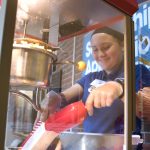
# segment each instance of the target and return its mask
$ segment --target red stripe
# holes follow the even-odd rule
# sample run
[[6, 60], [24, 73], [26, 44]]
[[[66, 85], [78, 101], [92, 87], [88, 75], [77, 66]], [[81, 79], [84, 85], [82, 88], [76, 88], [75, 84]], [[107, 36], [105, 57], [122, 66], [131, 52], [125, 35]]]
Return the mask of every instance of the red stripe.
[[[29, 34], [25, 34], [26, 39], [27, 38], [30, 38], [42, 41], [42, 39], [35, 36]], [[21, 32], [16, 31], [15, 33], [17, 37], [18, 35], [20, 39], [22, 37], [25, 35]], [[58, 46], [54, 44], [49, 42], [48, 44], [53, 47], [54, 47]]]
[[105, 1], [119, 9], [125, 13], [131, 16], [136, 12], [138, 8], [138, 4], [136, 0], [120, 0], [122, 1], [118, 0], [105, 0]]
[[[42, 39], [29, 34], [25, 34], [25, 38], [26, 37], [36, 39], [36, 40], [40, 40], [41, 42]], [[15, 34], [19, 36], [20, 38], [24, 36], [24, 34], [21, 32], [16, 31]]]
[[[59, 38], [59, 42], [60, 42], [73, 37], [74, 36], [75, 36], [89, 32], [98, 28], [100, 28], [104, 26], [108, 26], [116, 23], [122, 20], [123, 20], [124, 16], [117, 16], [115, 17], [114, 17], [108, 20], [108, 19], [100, 23], [95, 24], [87, 27], [82, 30], [80, 30], [80, 31], [73, 34], [69, 35]], [[28, 34], [26, 34], [25, 37], [33, 38], [34, 39], [41, 40], [41, 39], [32, 35]], [[20, 36], [23, 37], [23, 33], [19, 32], [15, 32], [15, 34]], [[49, 43], [50, 45], [55, 46], [57, 46], [51, 43]]]
[[63, 41], [72, 37], [75, 36], [85, 33], [87, 33], [88, 32], [96, 29], [99, 28], [106, 26], [108, 26], [120, 21], [123, 20], [124, 16], [116, 16], [118, 17], [114, 17], [108, 20], [108, 18], [105, 22], [104, 20], [102, 24], [102, 22], [100, 23], [95, 24], [87, 27], [82, 30], [81, 30], [78, 32], [74, 33], [70, 35], [69, 35], [59, 38], [59, 41]]

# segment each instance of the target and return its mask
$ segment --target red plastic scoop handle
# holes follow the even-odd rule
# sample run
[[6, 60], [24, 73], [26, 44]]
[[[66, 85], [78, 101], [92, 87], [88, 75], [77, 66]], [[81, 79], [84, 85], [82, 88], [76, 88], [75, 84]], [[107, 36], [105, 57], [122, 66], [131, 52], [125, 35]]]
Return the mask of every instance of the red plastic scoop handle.
[[69, 105], [57, 112], [49, 116], [50, 117], [46, 120], [45, 125], [45, 129], [49, 131], [51, 131], [58, 132], [56, 133], [62, 132], [79, 124], [85, 119], [87, 115], [87, 111], [84, 104], [83, 105], [82, 101], [78, 101], [78, 102], [73, 103]]

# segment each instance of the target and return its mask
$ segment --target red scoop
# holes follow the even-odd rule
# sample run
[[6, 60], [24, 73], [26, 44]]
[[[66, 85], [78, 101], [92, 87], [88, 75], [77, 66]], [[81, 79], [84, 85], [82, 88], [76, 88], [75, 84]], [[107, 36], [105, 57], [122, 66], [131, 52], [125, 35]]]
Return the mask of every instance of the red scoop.
[[64, 131], [77, 125], [81, 123], [85, 118], [87, 114], [87, 111], [83, 103], [81, 102], [83, 101], [80, 101], [73, 103], [69, 105], [57, 112], [49, 116], [50, 117], [46, 120], [45, 125], [45, 129], [49, 131], [50, 131], [59, 132], [57, 133]]
[[49, 118], [44, 122], [39, 121], [36, 126], [34, 130], [30, 133], [23, 143], [22, 142], [21, 150], [28, 150], [46, 149], [57, 136], [62, 132], [79, 124], [84, 120], [87, 114], [86, 108], [85, 108], [84, 104], [80, 101], [78, 102], [76, 102], [69, 105], [57, 112], [49, 116]]

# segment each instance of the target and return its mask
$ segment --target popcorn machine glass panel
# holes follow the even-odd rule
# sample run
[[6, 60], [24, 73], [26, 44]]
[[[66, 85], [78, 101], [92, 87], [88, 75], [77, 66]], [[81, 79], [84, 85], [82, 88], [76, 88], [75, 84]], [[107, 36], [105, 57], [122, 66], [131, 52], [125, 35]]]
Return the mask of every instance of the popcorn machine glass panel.
[[[18, 4], [15, 33], [15, 38], [31, 38], [43, 41], [54, 47], [58, 47], [63, 50], [63, 43], [67, 42], [74, 38], [81, 39], [80, 43], [82, 46], [84, 38], [87, 34], [91, 35], [96, 29], [100, 29], [104, 27], [108, 27], [109, 28], [123, 37], [121, 43], [122, 49], [118, 49], [118, 53], [122, 53], [123, 58], [128, 46], [126, 44], [127, 42], [124, 35], [126, 35], [126, 15], [122, 12], [111, 6], [104, 1], [96, 0], [62, 0], [58, 1], [54, 0], [44, 0], [40, 1], [36, 0], [28, 2], [28, 1], [19, 0]], [[19, 147], [22, 142], [25, 138], [31, 131], [34, 123], [35, 116], [33, 117], [32, 111], [31, 107], [26, 104], [18, 98], [16, 98], [17, 103], [15, 103], [15, 110], [17, 113], [12, 113], [8, 110], [8, 119], [11, 113], [12, 117], [7, 123], [7, 130], [12, 132], [7, 132], [6, 141], [6, 148], [15, 147]], [[100, 114], [106, 115], [106, 117], [100, 116], [102, 120], [100, 128], [102, 128], [99, 133], [92, 132], [92, 135], [100, 134], [100, 137], [105, 137], [106, 132], [110, 134], [110, 138], [115, 134], [114, 138], [119, 137], [118, 133], [123, 134], [124, 128], [124, 105], [121, 100], [117, 99], [110, 107], [105, 108], [101, 108]], [[113, 64], [115, 60], [116, 62], [117, 69], [120, 68], [121, 72], [114, 68], [114, 72], [112, 73], [112, 77], [108, 76], [103, 80], [107, 81], [113, 80], [116, 78], [124, 78], [124, 63], [127, 59], [126, 57], [122, 59], [122, 63], [118, 64], [119, 63], [118, 59], [114, 59]], [[21, 85], [18, 90], [25, 90], [25, 93], [31, 95], [31, 99], [34, 99], [33, 92], [35, 89], [29, 86], [24, 89]], [[73, 134], [70, 130], [67, 134], [72, 137], [84, 134], [84, 123], [80, 125], [81, 129], [79, 134]], [[14, 109], [11, 104], [14, 98], [10, 95], [8, 109]], [[115, 144], [110, 146], [104, 142], [103, 148], [108, 148], [115, 149]], [[46, 87], [46, 91], [55, 88], [52, 83], [52, 85]], [[54, 54], [57, 55], [57, 59], [59, 60], [61, 56], [55, 50]], [[24, 120], [23, 115], [24, 111], [27, 116], [28, 115], [27, 120]], [[69, 46], [75, 44], [77, 48], [78, 43], [77, 42], [73, 43], [69, 43]], [[89, 46], [90, 53], [92, 53], [92, 48], [90, 43]], [[13, 127], [17, 123], [22, 127], [15, 126], [16, 128]], [[102, 60], [109, 63], [109, 57], [108, 60]], [[102, 70], [106, 66], [101, 66], [100, 66]], [[65, 141], [61, 135], [62, 141], [66, 142]], [[79, 51], [76, 47], [75, 52]], [[77, 80], [81, 77], [81, 73], [80, 76], [75, 80]], [[71, 128], [72, 131], [77, 129]], [[82, 55], [82, 51], [80, 51], [80, 55]], [[56, 66], [56, 70], [60, 68]], [[62, 79], [62, 83], [64, 83], [63, 78]], [[106, 140], [108, 138], [101, 138]], [[122, 149], [123, 145], [119, 148]], [[61, 85], [63, 88], [63, 84]], [[123, 137], [122, 142], [123, 144]]]

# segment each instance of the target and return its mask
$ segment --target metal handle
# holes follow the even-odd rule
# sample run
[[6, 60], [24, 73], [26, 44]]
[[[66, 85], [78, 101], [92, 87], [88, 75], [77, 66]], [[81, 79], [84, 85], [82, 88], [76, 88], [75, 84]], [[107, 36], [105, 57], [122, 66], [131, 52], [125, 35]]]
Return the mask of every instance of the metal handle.
[[10, 89], [12, 90], [9, 90], [10, 93], [21, 96], [22, 97], [28, 102], [29, 102], [36, 111], [42, 112], [41, 107], [40, 109], [40, 105], [37, 106], [32, 100], [31, 98], [23, 93], [20, 92], [16, 90]]

